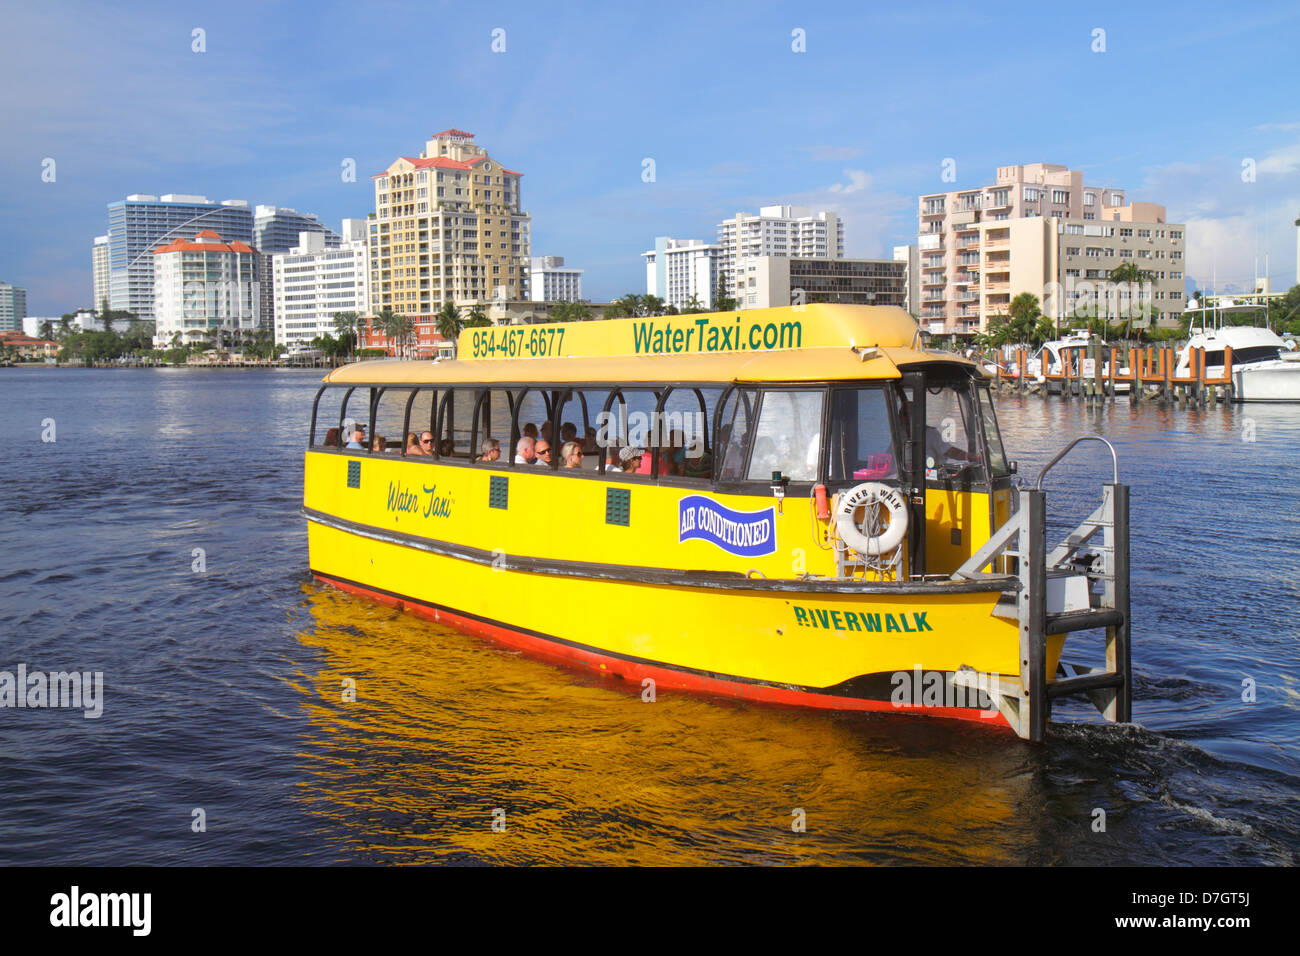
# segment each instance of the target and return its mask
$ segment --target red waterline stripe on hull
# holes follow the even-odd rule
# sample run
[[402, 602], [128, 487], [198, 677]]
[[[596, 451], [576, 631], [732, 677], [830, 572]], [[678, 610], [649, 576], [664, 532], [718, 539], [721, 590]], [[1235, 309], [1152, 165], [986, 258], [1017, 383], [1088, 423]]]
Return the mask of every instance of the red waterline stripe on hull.
[[743, 681], [728, 680], [710, 675], [628, 660], [521, 631], [499, 622], [490, 622], [371, 588], [314, 571], [313, 576], [323, 584], [453, 627], [465, 633], [526, 652], [534, 657], [554, 663], [640, 683], [646, 677], [653, 679], [657, 689], [678, 689], [771, 704], [828, 710], [845, 710], [869, 712], [913, 712], [924, 716], [963, 720], [1006, 729], [1010, 726], [999, 712], [996, 717], [980, 716], [986, 712], [977, 708], [926, 707], [860, 698], [837, 696]]

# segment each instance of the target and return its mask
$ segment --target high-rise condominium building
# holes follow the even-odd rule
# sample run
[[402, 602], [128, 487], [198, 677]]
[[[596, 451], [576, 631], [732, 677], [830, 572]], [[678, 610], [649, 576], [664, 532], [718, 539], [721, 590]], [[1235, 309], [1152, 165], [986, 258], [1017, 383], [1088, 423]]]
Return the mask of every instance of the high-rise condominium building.
[[757, 256], [784, 256], [810, 258], [842, 258], [844, 254], [844, 235], [843, 224], [835, 213], [788, 205], [771, 205], [760, 208], [758, 215], [739, 213], [733, 218], [719, 224], [718, 233], [722, 254], [721, 268], [726, 273], [730, 294], [738, 300], [741, 308], [754, 307], [737, 283], [743, 260]]
[[260, 287], [260, 324], [263, 329], [275, 329], [275, 298], [271, 280], [273, 272], [272, 255], [284, 253], [298, 245], [300, 235], [305, 232], [322, 234], [326, 248], [338, 248], [341, 240], [339, 236], [318, 220], [315, 214], [301, 213], [291, 208], [260, 204], [254, 210], [253, 245], [260, 257], [258, 274], [265, 278]]
[[[1002, 223], [987, 241], [1004, 244], [1009, 265], [1006, 282], [1011, 299], [1025, 291], [1038, 295], [1042, 312], [1059, 327], [1068, 327], [1071, 320], [1095, 313], [1113, 323], [1142, 317], [1167, 324], [1179, 318], [1185, 301], [1185, 225], [1167, 223], [1165, 206], [1136, 202], [1120, 207], [1107, 207], [1103, 219], [1087, 220], [1076, 217], [1028, 217]], [[1122, 265], [1133, 265], [1150, 280], [1136, 285], [1110, 281], [1111, 272]]]
[[204, 341], [209, 330], [256, 330], [259, 326], [258, 257], [254, 249], [243, 241], [226, 241], [214, 230], [201, 230], [193, 240], [177, 239], [154, 250], [152, 257], [155, 270], [154, 287], [155, 346], [171, 346], [178, 332], [183, 345]]
[[[985, 327], [990, 318], [1006, 313], [1014, 296], [1029, 290], [1043, 301], [1055, 283], [1066, 284], [1066, 280], [1105, 279], [1113, 268], [1128, 260], [1155, 276], [1152, 305], [1159, 309], [1176, 283], [1181, 290], [1183, 227], [1166, 223], [1164, 207], [1144, 202], [1126, 206], [1124, 189], [1084, 184], [1082, 172], [1058, 165], [1040, 163], [999, 167], [993, 185], [921, 196], [919, 200], [920, 316], [933, 332], [970, 333]], [[1152, 242], [1139, 248], [1138, 238]]]
[[228, 241], [252, 244], [253, 218], [248, 203], [242, 200], [227, 200], [217, 203], [196, 195], [167, 194], [162, 196], [136, 194], [108, 205], [109, 221], [109, 299], [112, 310], [127, 310], [146, 320], [154, 319], [154, 262], [151, 254], [157, 248], [175, 239], [194, 239], [201, 230], [216, 231]]
[[418, 157], [400, 157], [374, 179], [375, 211], [371, 226], [371, 311], [389, 309], [414, 319], [420, 349], [426, 351], [433, 346], [435, 315], [446, 302], [462, 306], [528, 299], [530, 244], [530, 218], [522, 208], [521, 173], [506, 168], [475, 143], [473, 133], [450, 129], [434, 134]]
[[578, 302], [582, 300], [582, 281], [583, 269], [572, 267], [566, 267], [564, 257], [558, 256], [535, 256], [530, 258], [530, 271], [529, 286], [533, 300], [541, 302]]
[[656, 237], [654, 249], [643, 253], [646, 269], [646, 293], [662, 299], [680, 310], [691, 306], [692, 300], [705, 310], [712, 310], [715, 301], [723, 253], [722, 246], [695, 239], [680, 240], [667, 237]]
[[92, 247], [93, 298], [91, 304], [93, 309], [100, 310], [109, 299], [109, 237], [106, 235], [95, 238]]
[[22, 331], [22, 321], [26, 314], [27, 309], [26, 298], [26, 290], [6, 282], [0, 282], [0, 331]]
[[274, 326], [275, 341], [292, 352], [308, 348], [312, 339], [322, 334], [336, 335], [335, 314], [342, 312], [355, 312], [364, 317], [368, 314], [369, 245], [367, 222], [359, 219], [343, 219], [341, 243], [331, 248], [326, 233], [316, 231], [300, 233], [299, 243], [289, 251], [273, 255]]

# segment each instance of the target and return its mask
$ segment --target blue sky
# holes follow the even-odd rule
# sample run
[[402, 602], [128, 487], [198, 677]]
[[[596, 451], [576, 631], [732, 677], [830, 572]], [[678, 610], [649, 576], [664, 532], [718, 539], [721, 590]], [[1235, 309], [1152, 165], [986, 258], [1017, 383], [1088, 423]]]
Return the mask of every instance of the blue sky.
[[[848, 255], [888, 257], [891, 246], [915, 240], [918, 194], [988, 183], [999, 165], [1043, 161], [1084, 169], [1087, 182], [1126, 188], [1130, 198], [1165, 203], [1172, 221], [1188, 223], [1188, 273], [1204, 284], [1245, 284], [1268, 259], [1275, 289], [1296, 283], [1296, 219], [1300, 214], [1300, 77], [1295, 48], [1300, 12], [1297, 4], [1003, 4], [982, 13], [965, 4], [566, 3], [559, 4], [264, 3], [252, 4], [32, 4], [0, 13], [0, 279], [29, 289], [29, 314], [56, 315], [91, 302], [90, 241], [106, 231], [106, 204], [130, 193], [182, 192], [276, 204], [316, 213], [331, 226], [373, 210], [370, 177], [398, 155], [416, 155], [430, 133], [452, 126], [473, 132], [497, 160], [524, 173], [523, 202], [533, 221], [533, 254], [562, 255], [585, 271], [585, 293], [597, 301], [645, 288], [641, 254], [658, 235], [714, 239], [720, 219], [770, 203], [793, 202], [834, 208], [845, 219]], [[956, 160], [956, 186], [939, 178], [946, 158]], [[357, 182], [342, 182], [341, 162], [356, 159]], [[206, 52], [191, 51], [195, 28], [205, 30]], [[645, 158], [655, 160], [655, 182], [641, 181]], [[804, 30], [806, 52], [791, 50], [794, 30]], [[55, 181], [41, 181], [44, 160], [54, 159]], [[491, 50], [497, 28], [504, 30], [505, 52]], [[1245, 160], [1253, 160], [1254, 182], [1242, 181]], [[1105, 52], [1093, 52], [1097, 29], [1104, 30]]]

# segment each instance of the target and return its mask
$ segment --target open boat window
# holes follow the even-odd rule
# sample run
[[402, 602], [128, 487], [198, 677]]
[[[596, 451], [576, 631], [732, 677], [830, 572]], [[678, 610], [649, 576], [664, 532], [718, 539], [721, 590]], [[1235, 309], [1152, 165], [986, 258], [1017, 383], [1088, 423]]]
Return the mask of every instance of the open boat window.
[[426, 430], [432, 435], [436, 426], [437, 396], [436, 390], [429, 388], [419, 388], [412, 396], [408, 396], [409, 401], [405, 421], [405, 428], [401, 433], [403, 437], [403, 455], [409, 454], [413, 444], [418, 447], [420, 437]]
[[336, 387], [325, 386], [318, 394], [314, 411], [314, 429], [310, 439], [312, 446], [341, 448], [346, 441], [342, 436], [341, 423], [344, 417], [347, 398], [352, 389], [345, 387]]
[[898, 478], [898, 465], [891, 421], [891, 409], [884, 386], [836, 389], [832, 392], [829, 450], [829, 481], [834, 482], [889, 481]]
[[746, 477], [752, 481], [770, 481], [777, 472], [794, 482], [816, 481], [821, 450], [823, 391], [764, 390]]
[[680, 386], [670, 390], [663, 395], [657, 417], [658, 427], [653, 430], [652, 436], [657, 462], [657, 476], [664, 477], [706, 479], [712, 476], [709, 431], [722, 389]]
[[508, 461], [507, 451], [512, 449], [511, 435], [513, 402], [511, 394], [506, 389], [485, 389], [479, 392], [473, 420], [473, 435], [471, 447], [473, 461], [480, 462], [485, 453], [485, 445], [490, 439], [496, 441], [500, 455], [490, 461]]
[[597, 442], [604, 472], [649, 475], [653, 474], [653, 451], [656, 422], [655, 412], [659, 408], [662, 392], [644, 388], [614, 388], [609, 392], [597, 421]]
[[474, 456], [471, 452], [473, 414], [478, 401], [480, 390], [473, 387], [458, 387], [443, 391], [439, 401], [438, 426], [435, 432], [435, 457], [446, 459], [472, 460]]
[[[367, 440], [368, 449], [373, 452], [401, 452], [405, 446], [405, 434], [403, 430], [408, 400], [411, 396], [412, 388], [386, 388], [378, 390], [375, 401], [374, 427]], [[383, 447], [377, 449], [374, 444], [383, 439]]]

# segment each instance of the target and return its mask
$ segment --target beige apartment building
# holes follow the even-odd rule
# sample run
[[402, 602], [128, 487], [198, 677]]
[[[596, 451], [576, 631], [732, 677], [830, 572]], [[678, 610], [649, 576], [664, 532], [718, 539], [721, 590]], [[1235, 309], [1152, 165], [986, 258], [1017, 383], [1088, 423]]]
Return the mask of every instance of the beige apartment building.
[[[1112, 315], [1140, 303], [1162, 314], [1181, 310], [1184, 269], [1184, 226], [1166, 223], [1165, 207], [1152, 203], [1126, 203], [1124, 189], [1084, 184], [1082, 172], [1052, 163], [999, 167], [994, 185], [922, 196], [918, 205], [920, 277], [919, 316], [934, 333], [968, 334], [984, 329], [991, 318], [1006, 313], [1014, 296], [1027, 291], [1039, 297], [1045, 315], [1065, 322], [1074, 311], [1096, 305], [1101, 313]], [[1136, 290], [1116, 289], [1106, 283], [1110, 271], [1129, 262], [1154, 276], [1150, 287]]]
[[400, 157], [374, 178], [375, 210], [370, 225], [371, 261], [371, 313], [387, 308], [415, 319], [419, 344], [425, 348], [433, 344], [434, 315], [449, 301], [465, 307], [497, 301], [529, 300], [530, 216], [521, 207], [521, 173], [505, 167], [474, 142], [474, 135], [456, 128], [434, 133], [418, 157]]

